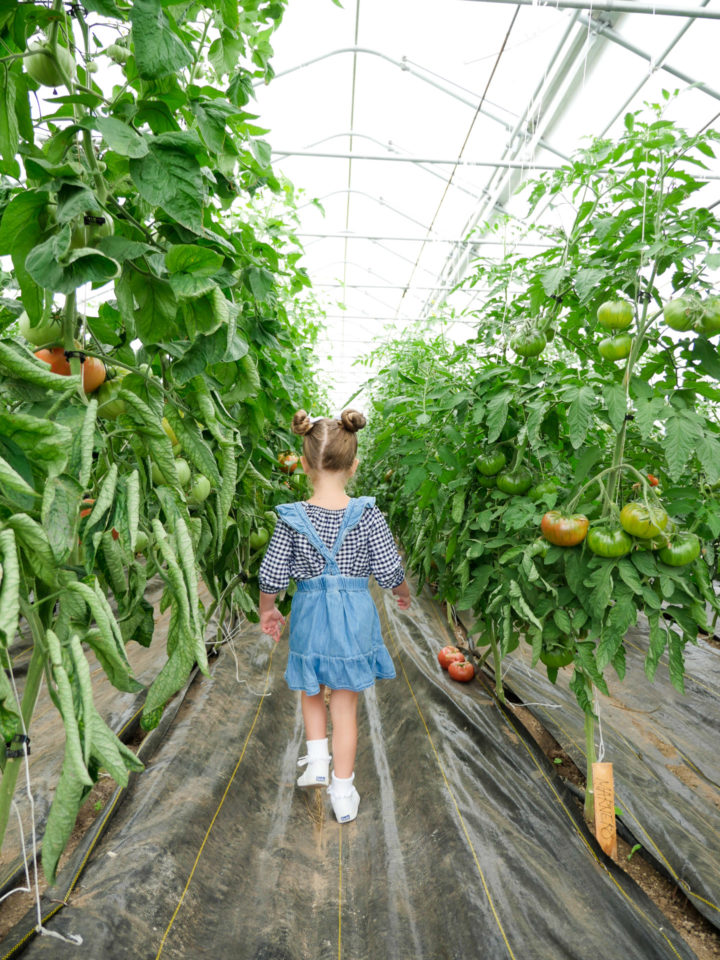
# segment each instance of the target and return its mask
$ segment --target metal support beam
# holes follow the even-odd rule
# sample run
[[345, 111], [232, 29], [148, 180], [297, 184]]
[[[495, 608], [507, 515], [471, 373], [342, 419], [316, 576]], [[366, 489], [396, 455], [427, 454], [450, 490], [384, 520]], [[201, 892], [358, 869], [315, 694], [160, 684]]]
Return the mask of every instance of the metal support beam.
[[[601, 138], [606, 136], [609, 131], [617, 120], [624, 115], [626, 110], [635, 99], [649, 79], [650, 74], [647, 74], [626, 98], [611, 120], [606, 124], [603, 130], [600, 134]], [[657, 69], [663, 66], [666, 59], [692, 25], [693, 21], [688, 19], [659, 56], [655, 59], [654, 68]], [[702, 0], [702, 5], [706, 7], [711, 0]]]
[[[611, 28], [602, 24], [597, 20], [581, 15], [580, 21], [607, 39], [647, 61], [653, 68], [655, 64], [653, 56], [625, 39], [618, 34]], [[664, 63], [657, 68], [705, 92], [705, 93], [714, 98], [720, 100], [720, 91], [714, 89], [703, 82], [698, 81], [684, 72]], [[720, 19], [720, 11], [714, 15]], [[490, 0], [491, 3], [497, 0]]]
[[345, 284], [338, 282], [313, 282], [313, 287], [330, 288], [353, 289], [389, 289], [408, 290], [409, 292], [420, 291], [452, 291], [469, 293], [474, 291], [453, 287], [427, 287], [411, 286], [400, 284]]
[[480, 239], [472, 240], [451, 238], [394, 236], [371, 235], [347, 233], [331, 233], [297, 232], [293, 235], [301, 238], [340, 239], [367, 240], [377, 242], [447, 243], [452, 244], [474, 246], [480, 246], [484, 245], [505, 247], [510, 246], [520, 246], [535, 247], [541, 249], [547, 249], [552, 245], [522, 241], [510, 244], [503, 241], [499, 241]]
[[511, 169], [534, 170], [543, 170], [552, 171], [560, 168], [556, 165], [547, 165], [537, 164], [531, 161], [481, 161], [456, 159], [421, 158], [390, 155], [385, 156], [360, 154], [348, 152], [334, 153], [317, 151], [278, 149], [272, 148], [272, 154], [281, 157], [305, 157], [331, 159], [346, 159], [391, 162], [400, 162], [418, 164], [437, 164], [495, 168], [499, 167]]
[[[340, 54], [349, 53], [356, 54], [363, 53], [378, 57], [406, 72], [475, 110], [481, 99], [479, 95], [475, 100], [469, 100], [445, 86], [440, 84], [414, 69], [404, 56], [400, 62], [375, 49], [355, 46], [336, 49], [275, 74], [274, 79], [278, 79], [296, 71], [303, 69], [329, 58]], [[482, 115], [502, 125], [508, 130], [512, 129], [512, 124], [483, 107], [480, 111]], [[567, 156], [547, 143], [542, 142], [542, 146], [547, 150], [567, 160]], [[264, 79], [253, 82], [254, 88], [265, 84]]]
[[522, 5], [540, 7], [547, 7], [551, 9], [570, 9], [619, 13], [630, 13], [685, 17], [693, 18], [720, 19], [720, 11], [716, 10], [709, 11], [701, 7], [687, 7], [671, 6], [660, 3], [644, 3], [631, 0], [471, 0], [471, 2], [478, 2], [504, 4], [513, 6]]

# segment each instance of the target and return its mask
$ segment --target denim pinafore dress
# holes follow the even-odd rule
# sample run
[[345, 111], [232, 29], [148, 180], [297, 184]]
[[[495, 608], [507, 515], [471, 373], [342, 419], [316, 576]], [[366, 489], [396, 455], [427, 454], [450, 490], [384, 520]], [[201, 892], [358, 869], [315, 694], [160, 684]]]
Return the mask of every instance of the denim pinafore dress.
[[372, 497], [352, 498], [346, 508], [336, 540], [331, 551], [322, 541], [301, 504], [295, 503], [278, 505], [275, 509], [284, 522], [307, 539], [326, 561], [322, 575], [297, 581], [297, 590], [292, 600], [290, 623], [289, 656], [285, 679], [291, 689], [304, 691], [309, 695], [318, 694], [321, 684], [333, 689], [360, 691], [373, 685], [376, 678], [394, 678], [396, 674], [390, 655], [383, 642], [377, 609], [369, 591], [369, 577], [342, 576], [335, 559], [347, 534], [360, 520], [365, 509], [372, 507], [376, 499]]

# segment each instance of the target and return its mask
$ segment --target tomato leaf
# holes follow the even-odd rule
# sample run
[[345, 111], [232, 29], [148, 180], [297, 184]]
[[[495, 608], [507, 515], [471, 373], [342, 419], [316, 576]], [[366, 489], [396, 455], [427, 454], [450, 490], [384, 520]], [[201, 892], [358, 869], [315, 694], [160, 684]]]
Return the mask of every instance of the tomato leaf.
[[663, 443], [668, 472], [672, 480], [678, 480], [682, 475], [683, 469], [695, 447], [698, 440], [702, 438], [703, 434], [700, 418], [692, 411], [681, 410], [673, 412], [667, 421]]
[[627, 400], [624, 388], [618, 384], [606, 384], [603, 389], [603, 395], [605, 399], [608, 413], [608, 418], [612, 427], [617, 431], [621, 429], [627, 410]]
[[139, 76], [144, 79], [156, 79], [172, 75], [192, 63], [192, 55], [173, 30], [174, 25], [163, 10], [160, 0], [135, 0], [130, 9], [130, 16], [136, 62]]
[[198, 235], [203, 232], [202, 215], [204, 188], [200, 165], [187, 144], [182, 149], [155, 141], [150, 141], [148, 154], [144, 157], [131, 159], [129, 166], [130, 175], [141, 196], [154, 207], [160, 207], [181, 224]]
[[573, 448], [577, 449], [581, 447], [587, 434], [593, 409], [596, 403], [596, 396], [594, 391], [590, 386], [570, 387], [564, 393], [564, 398], [570, 402], [567, 412], [567, 419], [569, 430], [569, 437]]

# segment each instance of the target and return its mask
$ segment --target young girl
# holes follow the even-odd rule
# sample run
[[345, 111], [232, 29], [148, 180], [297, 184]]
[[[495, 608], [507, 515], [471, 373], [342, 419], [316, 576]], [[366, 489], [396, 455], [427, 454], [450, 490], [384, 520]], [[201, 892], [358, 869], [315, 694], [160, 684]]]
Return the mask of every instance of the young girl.
[[292, 431], [304, 437], [301, 463], [314, 491], [308, 502], [278, 505], [279, 519], [260, 569], [260, 628], [278, 641], [285, 620], [274, 605], [277, 594], [286, 589], [291, 577], [298, 583], [291, 610], [289, 658], [285, 678], [291, 689], [300, 690], [308, 753], [297, 764], [308, 766], [297, 782], [301, 788], [328, 784], [329, 760], [324, 687], [329, 687], [334, 767], [328, 791], [337, 821], [346, 823], [356, 818], [360, 797], [353, 784], [357, 736], [356, 710], [359, 691], [372, 686], [376, 678], [393, 678], [396, 672], [381, 636], [378, 613], [367, 586], [372, 573], [381, 587], [391, 588], [403, 610], [410, 606], [410, 593], [391, 533], [373, 497], [348, 498], [344, 488], [358, 467], [356, 431], [365, 426], [366, 420], [358, 411], [344, 410], [340, 420], [310, 417], [301, 409], [293, 418]]

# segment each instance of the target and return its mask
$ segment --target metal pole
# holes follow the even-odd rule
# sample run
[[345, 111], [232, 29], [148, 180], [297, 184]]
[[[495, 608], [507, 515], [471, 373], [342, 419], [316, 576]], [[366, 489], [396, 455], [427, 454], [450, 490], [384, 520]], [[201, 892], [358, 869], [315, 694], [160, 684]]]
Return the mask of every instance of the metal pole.
[[[654, 57], [626, 40], [610, 28], [591, 18], [580, 15], [580, 21], [611, 41], [645, 60], [654, 66]], [[666, 64], [663, 64], [658, 68], [703, 91], [713, 98], [720, 100], [720, 92], [702, 82], [697, 81], [687, 74]], [[497, 0], [490, 0], [491, 3]], [[720, 13], [715, 15], [720, 16]]]
[[[306, 149], [313, 147], [330, 140], [345, 136], [368, 140], [376, 144], [391, 153], [401, 155], [399, 150], [394, 148], [392, 144], [387, 144], [371, 136], [352, 131], [348, 131], [343, 133], [333, 135], [309, 145]], [[474, 191], [454, 180], [452, 186], [456, 189], [479, 201], [482, 200], [482, 195]], [[446, 182], [446, 177], [439, 172], [419, 164], [419, 168], [423, 170], [432, 176]]]
[[720, 11], [709, 11], [701, 7], [685, 8], [660, 4], [635, 2], [631, 0], [471, 0], [471, 2], [500, 3], [514, 6], [521, 5], [543, 7], [554, 9], [573, 9], [621, 13], [631, 13], [713, 19], [720, 19]]
[[468, 294], [475, 291], [467, 290], [463, 290], [457, 287], [422, 287], [414, 286], [410, 287], [406, 284], [345, 284], [337, 282], [333, 283], [326, 282], [324, 283], [314, 282], [312, 286], [326, 288], [336, 288], [359, 289], [363, 290], [370, 289], [394, 289], [414, 291], [435, 291], [433, 290], [464, 292]]
[[[624, 113], [648, 80], [648, 76], [645, 76], [626, 99], [621, 107], [620, 107], [601, 133], [600, 138], [605, 137], [614, 124]], [[677, 34], [655, 61], [656, 68], [662, 66], [665, 60], [692, 25], [693, 21], [688, 20]], [[703, 7], [707, 5], [711, 0], [702, 0]]]
[[528, 169], [553, 171], [561, 168], [556, 165], [542, 165], [527, 161], [474, 161], [453, 159], [421, 158], [390, 155], [386, 156], [357, 154], [348, 152], [340, 153], [332, 153], [316, 151], [277, 149], [272, 149], [272, 155], [287, 157], [304, 157], [334, 159], [348, 159], [373, 161], [400, 162], [419, 164], [437, 164], [495, 168], [499, 167], [511, 169]]
[[[312, 65], [334, 56], [345, 53], [365, 53], [382, 59], [417, 78], [473, 109], [477, 108], [480, 97], [473, 101], [466, 98], [413, 69], [405, 59], [398, 61], [375, 49], [356, 46], [337, 49], [277, 73], [273, 78], [276, 79]], [[481, 113], [509, 130], [512, 128], [512, 124], [483, 107]], [[563, 159], [570, 159], [548, 143], [541, 142], [542, 147]], [[253, 83], [254, 88], [266, 84], [262, 79]]]
[[371, 235], [367, 234], [337, 233], [295, 232], [294, 236], [304, 238], [337, 239], [352, 239], [382, 242], [391, 242], [444, 243], [475, 246], [479, 245], [500, 246], [521, 246], [536, 247], [540, 249], [549, 249], [550, 245], [525, 241], [519, 241], [513, 244], [508, 244], [503, 241], [486, 240], [482, 239], [473, 240], [435, 237], [428, 238], [420, 237]]

